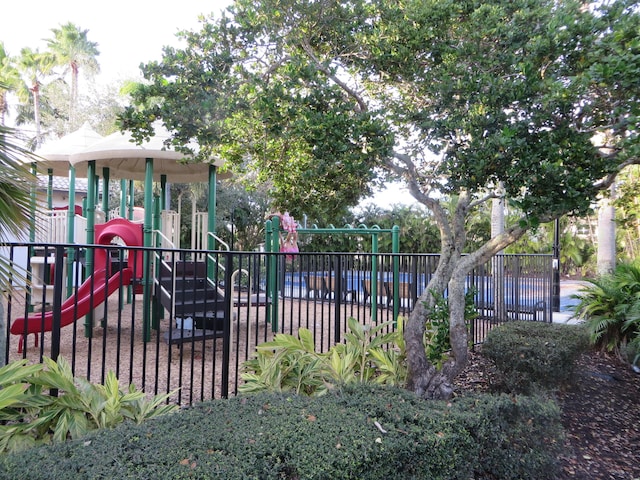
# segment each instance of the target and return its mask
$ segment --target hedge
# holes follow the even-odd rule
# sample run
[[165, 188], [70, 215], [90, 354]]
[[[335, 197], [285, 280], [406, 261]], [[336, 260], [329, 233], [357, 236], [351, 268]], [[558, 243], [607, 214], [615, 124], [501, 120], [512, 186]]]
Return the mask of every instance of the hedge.
[[320, 398], [285, 395], [263, 394], [206, 402], [173, 414], [153, 419], [139, 426], [123, 424], [113, 429], [94, 432], [81, 440], [37, 448], [1, 457], [0, 479], [32, 478], [47, 479], [94, 479], [107, 478], [130, 479], [414, 479], [537, 479], [554, 478], [556, 457], [562, 438], [559, 408], [547, 398], [485, 395], [456, 398], [449, 402], [425, 401], [402, 389], [362, 385], [337, 389]]

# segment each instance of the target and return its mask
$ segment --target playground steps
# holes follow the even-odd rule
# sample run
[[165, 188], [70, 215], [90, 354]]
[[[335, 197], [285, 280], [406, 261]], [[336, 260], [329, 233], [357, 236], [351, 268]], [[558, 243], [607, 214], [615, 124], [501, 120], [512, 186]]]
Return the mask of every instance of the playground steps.
[[225, 316], [225, 297], [205, 278], [178, 278], [174, 280], [170, 278], [164, 278], [159, 281], [156, 295], [163, 307], [169, 312], [173, 311], [174, 324], [170, 330], [163, 335], [167, 344], [180, 344], [197, 340], [218, 338], [223, 336]]

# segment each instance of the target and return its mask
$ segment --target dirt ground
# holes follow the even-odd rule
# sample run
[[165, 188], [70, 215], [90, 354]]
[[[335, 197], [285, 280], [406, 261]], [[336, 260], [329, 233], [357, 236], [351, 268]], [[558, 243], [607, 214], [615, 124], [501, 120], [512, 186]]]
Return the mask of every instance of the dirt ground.
[[[635, 373], [630, 366], [611, 355], [592, 351], [582, 357], [577, 364], [573, 383], [558, 393], [562, 422], [565, 432], [565, 451], [559, 458], [561, 472], [556, 480], [640, 480], [640, 374]], [[490, 362], [478, 353], [472, 353], [470, 363], [458, 380], [458, 391], [491, 391], [495, 372]]]

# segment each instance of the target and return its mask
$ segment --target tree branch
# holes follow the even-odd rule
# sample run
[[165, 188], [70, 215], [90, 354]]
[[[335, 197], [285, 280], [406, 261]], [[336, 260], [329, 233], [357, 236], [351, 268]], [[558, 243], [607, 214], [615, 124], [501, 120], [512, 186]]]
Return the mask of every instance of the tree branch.
[[368, 105], [359, 94], [336, 76], [325, 66], [320, 61], [316, 56], [306, 39], [300, 43], [303, 49], [309, 56], [315, 66], [349, 95], [357, 101], [361, 113], [362, 112], [368, 111]]
[[611, 186], [615, 180], [618, 174], [626, 167], [631, 165], [640, 164], [640, 157], [631, 157], [624, 162], [619, 165], [618, 166], [616, 171], [611, 173], [593, 185], [599, 190], [603, 190]]

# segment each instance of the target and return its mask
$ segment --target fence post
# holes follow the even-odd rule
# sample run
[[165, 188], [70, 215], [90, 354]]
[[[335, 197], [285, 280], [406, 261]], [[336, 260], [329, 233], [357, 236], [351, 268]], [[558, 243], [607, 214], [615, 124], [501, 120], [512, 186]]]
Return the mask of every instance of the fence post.
[[65, 248], [61, 245], [57, 245], [55, 248], [55, 264], [54, 283], [52, 328], [51, 337], [51, 359], [57, 362], [60, 352], [60, 336], [62, 309], [63, 278], [63, 274], [65, 258]]
[[335, 261], [332, 263], [335, 265], [333, 290], [335, 311], [334, 316], [334, 343], [340, 343], [341, 332], [340, 323], [341, 311], [342, 297], [344, 290], [342, 279], [343, 266], [342, 265], [342, 256], [339, 254], [335, 254]]
[[223, 340], [222, 359], [221, 397], [227, 398], [229, 393], [230, 359], [230, 352], [231, 344], [230, 337], [231, 331], [233, 294], [232, 273], [233, 258], [231, 251], [224, 251], [226, 269], [224, 273], [224, 299], [224, 307]]
[[397, 327], [397, 321], [399, 314], [400, 305], [399, 284], [399, 228], [396, 224], [392, 229], [392, 241], [393, 269], [393, 322], [394, 328]]

